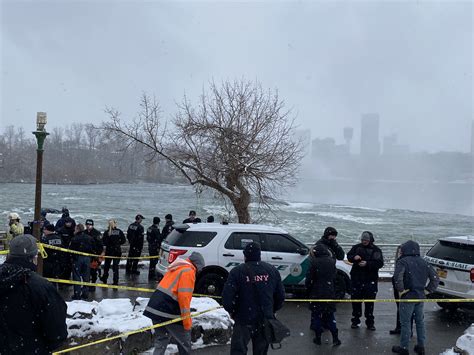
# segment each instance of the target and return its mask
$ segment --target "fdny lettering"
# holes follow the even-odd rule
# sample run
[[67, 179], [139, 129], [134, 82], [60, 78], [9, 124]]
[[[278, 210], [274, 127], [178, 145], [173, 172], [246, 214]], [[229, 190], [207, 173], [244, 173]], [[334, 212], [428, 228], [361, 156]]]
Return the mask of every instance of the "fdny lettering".
[[[269, 275], [267, 274], [263, 274], [265, 275], [255, 275], [254, 278], [254, 282], [267, 282], [269, 278]], [[246, 276], [246, 281], [249, 282], [250, 282], [250, 280], [249, 276]]]

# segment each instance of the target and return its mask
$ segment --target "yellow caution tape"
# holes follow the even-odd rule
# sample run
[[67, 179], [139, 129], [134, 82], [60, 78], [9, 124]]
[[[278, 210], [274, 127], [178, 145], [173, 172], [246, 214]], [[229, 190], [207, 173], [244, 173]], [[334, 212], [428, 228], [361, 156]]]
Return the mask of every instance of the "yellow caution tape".
[[48, 257], [46, 250], [44, 248], [44, 244], [42, 243], [38, 243], [39, 252], [42, 258], [44, 259]]
[[444, 302], [448, 303], [455, 302], [474, 302], [474, 299], [441, 299], [430, 298], [426, 299], [285, 299], [285, 302], [306, 302], [323, 303], [327, 302], [336, 303], [351, 303], [356, 302], [375, 303], [394, 303], [398, 302], [405, 303], [425, 303]]
[[85, 256], [106, 258], [113, 259], [133, 259], [137, 260], [148, 259], [156, 259], [160, 257], [159, 255], [153, 256], [132, 257], [124, 256], [114, 256], [100, 255], [82, 252], [64, 248], [51, 245], [42, 243], [38, 243], [40, 244], [45, 248], [57, 250], [69, 253]]
[[190, 315], [183, 317], [175, 318], [169, 321], [153, 325], [149, 327], [141, 328], [137, 330], [127, 332], [114, 336], [102, 339], [92, 342], [73, 347], [59, 351], [53, 353], [53, 355], [61, 354], [76, 350], [98, 344], [125, 337], [161, 327], [169, 325], [189, 318], [193, 318], [206, 313], [222, 308], [222, 306], [217, 306], [219, 307], [214, 307], [204, 311], [193, 313]]
[[0, 255], [7, 254], [10, 252], [7, 250], [1, 250], [0, 253]]
[[[152, 289], [135, 287], [116, 285], [112, 285], [97, 283], [85, 282], [69, 280], [50, 278], [46, 278], [48, 281], [58, 283], [77, 285], [98, 287], [123, 290], [129, 291], [133, 291], [153, 293], [156, 289]], [[216, 296], [201, 294], [193, 294], [194, 297], [200, 297], [221, 298], [221, 296]]]

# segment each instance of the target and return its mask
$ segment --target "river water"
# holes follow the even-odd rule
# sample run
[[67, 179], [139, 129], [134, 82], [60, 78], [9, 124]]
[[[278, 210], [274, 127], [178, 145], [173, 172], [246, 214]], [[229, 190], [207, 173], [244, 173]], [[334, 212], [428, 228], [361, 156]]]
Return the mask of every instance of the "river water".
[[[410, 238], [422, 243], [433, 243], [440, 237], [459, 235], [474, 235], [474, 217], [465, 215], [438, 213], [431, 213], [399, 209], [369, 208], [361, 206], [351, 206], [332, 204], [321, 204], [288, 199], [285, 204], [275, 205], [275, 212], [259, 217], [258, 222], [282, 227], [303, 242], [311, 242], [319, 238], [326, 226], [334, 226], [339, 232], [338, 241], [355, 243], [363, 230], [372, 231], [376, 236], [376, 241], [380, 243], [399, 243]], [[120, 228], [125, 229], [134, 220], [134, 216], [139, 213], [145, 216], [144, 226], [151, 224], [152, 216], [158, 216], [164, 221], [164, 214], [171, 213], [176, 221], [180, 222], [187, 217], [189, 210], [194, 209], [204, 221], [209, 214], [213, 214], [218, 222], [227, 212], [221, 200], [215, 198], [209, 193], [202, 193], [198, 197], [191, 186], [138, 183], [134, 184], [77, 185], [43, 185], [42, 207], [61, 209], [62, 205], [68, 207], [73, 218], [82, 223], [88, 218], [92, 218], [97, 228], [102, 231], [106, 228], [107, 220], [115, 217]], [[33, 220], [34, 184], [0, 184], [0, 215], [4, 231], [8, 212], [19, 212], [23, 222]], [[48, 219], [54, 223], [61, 215], [49, 214]], [[310, 195], [305, 201], [314, 201], [315, 197]], [[252, 207], [252, 215], [256, 217], [256, 206]]]

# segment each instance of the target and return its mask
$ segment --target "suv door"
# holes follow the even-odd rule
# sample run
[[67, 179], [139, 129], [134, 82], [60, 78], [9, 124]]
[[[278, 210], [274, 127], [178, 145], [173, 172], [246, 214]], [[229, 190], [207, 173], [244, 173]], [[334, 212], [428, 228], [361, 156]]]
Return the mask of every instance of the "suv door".
[[[244, 258], [243, 251], [246, 245], [252, 242], [257, 242], [262, 245], [262, 233], [244, 232], [232, 232], [225, 240], [224, 245], [220, 248], [219, 253], [219, 265], [223, 266], [228, 272], [234, 267], [244, 262]], [[262, 260], [265, 261], [267, 260], [262, 252]]]
[[265, 252], [267, 261], [278, 269], [281, 275], [282, 279], [284, 285], [297, 285], [303, 283], [308, 266], [309, 261], [307, 256], [308, 248], [289, 235], [281, 234], [266, 233], [262, 250]]

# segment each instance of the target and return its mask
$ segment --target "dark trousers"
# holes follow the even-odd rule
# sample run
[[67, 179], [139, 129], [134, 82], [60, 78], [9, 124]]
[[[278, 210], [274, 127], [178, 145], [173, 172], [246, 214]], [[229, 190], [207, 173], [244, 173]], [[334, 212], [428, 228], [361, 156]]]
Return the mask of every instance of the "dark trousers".
[[[142, 247], [141, 245], [130, 245], [130, 247], [128, 257], [141, 257]], [[138, 259], [127, 259], [126, 268], [126, 272], [135, 271], [139, 270], [138, 269]]]
[[236, 322], [234, 325], [233, 332], [231, 340], [231, 355], [243, 355], [247, 354], [249, 341], [252, 340], [252, 350], [254, 355], [266, 355], [268, 351], [269, 345], [264, 336], [263, 332], [263, 328], [260, 326], [255, 326], [240, 324]]
[[[89, 282], [90, 278], [90, 257], [78, 255], [76, 259], [73, 264], [73, 280], [76, 281]], [[81, 292], [83, 297], [88, 297], [89, 286], [74, 285], [74, 295], [77, 297], [81, 297]], [[81, 291], [82, 287], [82, 293]]]
[[[156, 266], [158, 262], [158, 258], [153, 258], [149, 260], [149, 274], [154, 275], [156, 272]], [[149, 255], [152, 256], [157, 256], [159, 253], [159, 248], [149, 247]]]
[[109, 275], [109, 271], [111, 263], [112, 263], [113, 277], [113, 283], [114, 285], [118, 285], [119, 277], [119, 265], [120, 259], [116, 259], [106, 258], [104, 262], [104, 270], [102, 279], [104, 283], [106, 283]]
[[[369, 282], [353, 282], [352, 286], [351, 299], [375, 299], [377, 292], [377, 281], [372, 282], [368, 281]], [[365, 306], [364, 313], [366, 320], [366, 325], [370, 326], [374, 325], [374, 317], [373, 313], [374, 307], [374, 302], [364, 302]], [[352, 317], [351, 321], [355, 324], [359, 324], [362, 313], [362, 302], [352, 302]]]
[[316, 334], [322, 334], [324, 329], [328, 329], [333, 335], [337, 330], [336, 321], [334, 316], [334, 312], [323, 312], [320, 310], [311, 310], [311, 324], [310, 328], [316, 332]]

